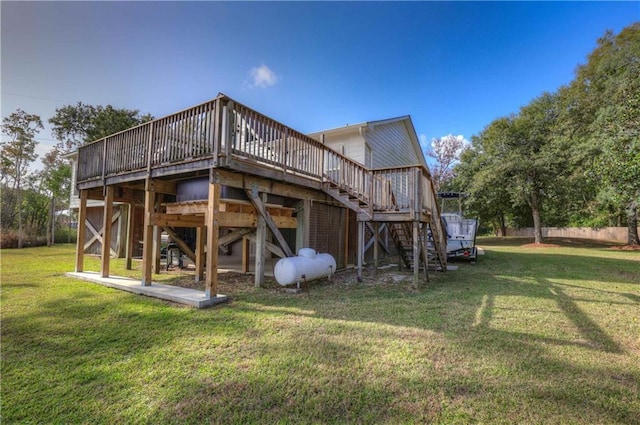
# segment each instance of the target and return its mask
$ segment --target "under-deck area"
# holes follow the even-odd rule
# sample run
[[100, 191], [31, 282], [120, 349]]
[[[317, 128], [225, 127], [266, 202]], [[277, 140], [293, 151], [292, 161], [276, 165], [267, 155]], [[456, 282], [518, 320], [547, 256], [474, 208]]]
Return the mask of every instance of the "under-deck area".
[[[78, 152], [77, 179], [80, 201], [76, 272], [83, 272], [86, 206], [88, 198], [104, 201], [104, 220], [102, 232], [102, 246], [109, 246], [112, 207], [115, 202], [128, 204], [131, 210], [144, 207], [141, 241], [136, 241], [132, 231], [134, 214], [130, 214], [127, 238], [127, 263], [130, 267], [134, 243], [141, 243], [143, 261], [142, 286], [150, 286], [152, 273], [159, 271], [159, 235], [163, 230], [196, 265], [195, 279], [205, 282], [205, 300], [217, 298], [217, 271], [220, 252], [233, 243], [242, 244], [242, 270], [248, 270], [249, 242], [254, 244], [255, 284], [260, 285], [264, 279], [266, 254], [281, 257], [293, 256], [298, 248], [309, 246], [310, 235], [321, 220], [311, 213], [318, 204], [335, 209], [346, 229], [339, 228], [328, 217], [322, 231], [335, 228], [337, 247], [346, 264], [352, 238], [356, 263], [361, 278], [365, 252], [371, 246], [373, 263], [377, 266], [381, 244], [378, 239], [383, 228], [405, 265], [413, 270], [416, 282], [422, 270], [428, 278], [428, 269], [446, 269], [445, 240], [435, 195], [428, 170], [419, 165], [380, 169], [369, 169], [307, 136], [283, 125], [220, 94], [216, 99], [186, 110], [113, 135], [81, 147]], [[109, 250], [103, 250], [100, 277], [109, 277]], [[193, 229], [194, 241], [187, 241], [181, 229]]]

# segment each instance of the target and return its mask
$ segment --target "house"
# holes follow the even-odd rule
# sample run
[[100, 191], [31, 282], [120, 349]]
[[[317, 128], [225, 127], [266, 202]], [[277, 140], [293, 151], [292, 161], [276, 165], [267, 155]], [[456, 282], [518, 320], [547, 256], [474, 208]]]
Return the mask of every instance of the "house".
[[373, 169], [420, 165], [426, 168], [427, 164], [421, 148], [411, 119], [409, 115], [400, 117], [382, 120], [359, 123], [313, 133], [308, 135], [313, 138], [324, 143], [328, 147], [360, 163], [368, 168]]
[[[294, 255], [298, 248], [309, 247], [334, 255], [339, 268], [356, 263], [360, 279], [366, 251], [376, 266], [382, 250], [389, 252], [390, 240], [406, 266], [412, 268], [417, 281], [421, 265], [426, 272], [429, 267], [445, 268], [444, 241], [433, 185], [409, 116], [359, 124], [307, 135], [298, 132], [221, 94], [214, 99], [181, 112], [155, 120], [80, 147], [77, 154], [76, 180], [79, 197], [79, 222], [76, 270], [82, 272], [90, 199], [103, 202], [102, 242], [112, 245], [114, 205], [126, 204], [129, 210], [126, 240], [126, 258], [130, 260], [136, 243], [141, 242], [143, 262], [142, 286], [151, 285], [151, 272], [159, 269], [159, 233], [164, 230], [196, 264], [196, 279], [206, 282], [206, 298], [215, 299], [217, 295], [217, 271], [221, 252], [238, 245], [242, 248], [234, 251], [247, 271], [252, 244], [255, 248], [254, 269], [257, 286], [264, 280], [265, 252], [281, 257]], [[102, 251], [101, 276], [109, 276], [109, 253]], [[135, 237], [135, 227], [140, 227], [141, 238]]]

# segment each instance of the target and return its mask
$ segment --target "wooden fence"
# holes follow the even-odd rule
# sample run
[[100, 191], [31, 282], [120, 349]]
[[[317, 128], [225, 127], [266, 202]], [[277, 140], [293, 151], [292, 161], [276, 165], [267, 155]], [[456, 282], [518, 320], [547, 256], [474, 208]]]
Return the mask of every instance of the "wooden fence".
[[[542, 233], [543, 237], [556, 237], [586, 239], [611, 241], [627, 243], [627, 233], [628, 229], [625, 227], [611, 227], [595, 228], [581, 227], [577, 228], [559, 227], [542, 227]], [[507, 230], [507, 236], [534, 237], [534, 228], [508, 229]]]

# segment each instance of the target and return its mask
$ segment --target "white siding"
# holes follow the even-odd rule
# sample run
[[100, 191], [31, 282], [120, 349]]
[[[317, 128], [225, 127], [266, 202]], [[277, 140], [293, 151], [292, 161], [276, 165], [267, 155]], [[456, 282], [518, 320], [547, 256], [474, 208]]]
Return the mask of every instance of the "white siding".
[[365, 141], [363, 137], [358, 134], [354, 135], [350, 135], [347, 137], [342, 136], [338, 137], [329, 137], [325, 136], [325, 144], [332, 149], [340, 153], [342, 153], [349, 158], [362, 164], [365, 164]]
[[403, 121], [397, 121], [389, 123], [376, 125], [366, 131], [366, 139], [372, 150], [372, 168], [382, 168], [421, 164], [422, 160], [418, 157], [406, 127]]

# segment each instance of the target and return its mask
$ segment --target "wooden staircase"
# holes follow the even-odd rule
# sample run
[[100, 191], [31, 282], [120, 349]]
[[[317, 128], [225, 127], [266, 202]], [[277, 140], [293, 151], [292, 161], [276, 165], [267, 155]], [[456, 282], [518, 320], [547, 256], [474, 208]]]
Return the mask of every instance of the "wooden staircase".
[[325, 193], [348, 208], [357, 213], [360, 220], [363, 221], [371, 221], [373, 218], [371, 213], [372, 213], [368, 199], [362, 194], [360, 194], [343, 186], [336, 185], [334, 182], [324, 183], [323, 189]]
[[[428, 270], [446, 270], [446, 239], [443, 245], [439, 232], [441, 227], [430, 222], [419, 222], [418, 240], [419, 250], [419, 266], [423, 271], [426, 265]], [[323, 185], [324, 192], [343, 205], [357, 213], [359, 221], [374, 221], [374, 215], [378, 210], [371, 205], [368, 196], [330, 179], [328, 179]], [[411, 270], [414, 266], [413, 229], [414, 221], [401, 221], [399, 222], [388, 222], [391, 236], [397, 248], [401, 264]], [[440, 224], [440, 216], [432, 217]], [[391, 199], [395, 200], [395, 195], [391, 192]]]
[[[436, 242], [437, 238], [434, 238], [433, 234], [434, 230], [429, 223], [420, 223], [419, 237], [420, 257], [420, 268], [423, 269], [426, 263], [429, 270], [434, 270], [439, 271], [446, 270], [446, 254], [441, 252]], [[390, 223], [390, 232], [397, 248], [401, 263], [409, 269], [413, 268], [414, 262], [414, 257], [412, 227], [412, 222], [399, 222], [397, 223]], [[425, 225], [427, 230], [425, 237]], [[425, 246], [426, 248], [426, 259], [425, 256]]]

